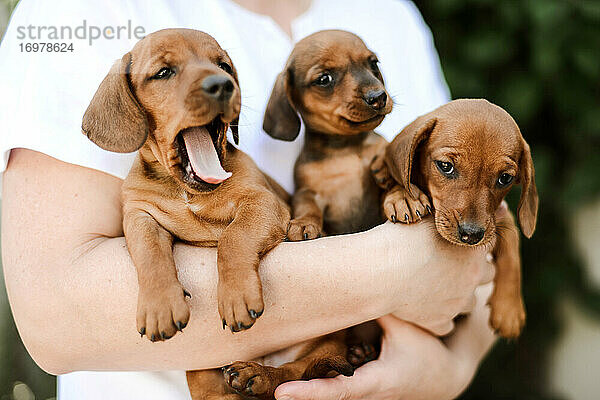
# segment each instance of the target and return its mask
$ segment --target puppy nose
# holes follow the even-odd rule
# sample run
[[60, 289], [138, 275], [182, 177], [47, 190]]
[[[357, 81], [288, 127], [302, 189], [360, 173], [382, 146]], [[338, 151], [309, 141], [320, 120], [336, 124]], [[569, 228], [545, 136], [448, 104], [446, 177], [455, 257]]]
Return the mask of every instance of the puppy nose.
[[365, 102], [375, 110], [379, 110], [386, 106], [387, 96], [384, 90], [379, 90], [377, 91], [368, 91], [364, 98]]
[[461, 241], [470, 245], [478, 244], [482, 239], [485, 233], [485, 229], [477, 224], [470, 222], [467, 222], [459, 224], [458, 229], [458, 233]]
[[210, 97], [216, 100], [225, 101], [231, 98], [234, 88], [233, 82], [227, 76], [214, 74], [206, 77], [202, 82], [201, 86], [203, 91]]

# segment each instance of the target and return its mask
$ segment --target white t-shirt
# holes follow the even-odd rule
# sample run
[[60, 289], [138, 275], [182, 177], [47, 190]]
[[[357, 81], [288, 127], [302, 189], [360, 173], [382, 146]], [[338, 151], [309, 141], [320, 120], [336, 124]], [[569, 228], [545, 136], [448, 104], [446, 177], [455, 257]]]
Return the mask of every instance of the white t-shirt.
[[[21, 147], [39, 151], [63, 161], [100, 170], [124, 179], [136, 154], [115, 154], [99, 149], [80, 132], [82, 116], [98, 86], [114, 61], [130, 50], [137, 41], [134, 28], [141, 26], [146, 34], [164, 28], [186, 27], [201, 30], [213, 35], [231, 57], [238, 71], [243, 103], [240, 120], [240, 148], [251, 156], [261, 168], [275, 178], [289, 191], [293, 190], [293, 165], [303, 142], [302, 135], [293, 143], [275, 141], [262, 131], [262, 118], [276, 75], [281, 71], [295, 42], [311, 33], [324, 29], [343, 29], [357, 33], [378, 56], [387, 88], [394, 101], [394, 109], [377, 130], [390, 141], [409, 121], [446, 102], [449, 97], [430, 32], [412, 2], [393, 0], [313, 0], [311, 7], [292, 23], [292, 41], [271, 18], [248, 11], [231, 0], [126, 0], [114, 1], [22, 0], [15, 11], [0, 48], [0, 172], [5, 169], [11, 148]], [[189, 399], [184, 372], [77, 372], [59, 377], [58, 400]], [[73, 44], [73, 52], [27, 52], [27, 43], [44, 42]], [[96, 28], [107, 34], [99, 38]], [[62, 40], [54, 39], [62, 34]]]

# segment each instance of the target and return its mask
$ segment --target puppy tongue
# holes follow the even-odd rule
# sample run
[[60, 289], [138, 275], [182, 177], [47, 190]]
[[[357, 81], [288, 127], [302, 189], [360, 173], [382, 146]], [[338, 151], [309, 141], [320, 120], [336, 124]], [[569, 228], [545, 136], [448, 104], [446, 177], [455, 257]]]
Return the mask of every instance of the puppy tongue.
[[229, 172], [226, 172], [221, 165], [214, 145], [213, 144], [210, 134], [206, 128], [202, 127], [198, 128], [193, 128], [186, 130], [183, 134], [183, 138], [186, 148], [189, 160], [193, 171], [197, 177], [206, 182], [214, 184], [220, 183], [233, 175]]

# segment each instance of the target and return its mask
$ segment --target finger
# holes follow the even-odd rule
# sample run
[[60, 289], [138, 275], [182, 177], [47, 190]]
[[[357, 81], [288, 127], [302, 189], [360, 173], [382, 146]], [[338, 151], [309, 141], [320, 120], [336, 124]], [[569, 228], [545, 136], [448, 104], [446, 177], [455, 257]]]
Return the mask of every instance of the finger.
[[277, 400], [337, 400], [341, 398], [349, 400], [356, 400], [368, 398], [374, 400], [378, 399], [372, 395], [378, 392], [381, 386], [380, 381], [380, 377], [385, 375], [378, 366], [379, 361], [373, 361], [357, 369], [353, 377], [346, 377], [341, 375], [334, 378], [316, 379], [308, 381], [294, 381], [285, 383], [279, 386], [274, 393]]
[[395, 337], [400, 337], [404, 343], [409, 340], [421, 338], [424, 335], [429, 335], [429, 333], [415, 325], [395, 317], [390, 314], [379, 318], [377, 322], [384, 332], [384, 336]]
[[469, 300], [466, 303], [461, 312], [461, 314], [467, 314], [472, 312], [475, 307], [477, 300], [476, 296], [473, 294]]
[[470, 365], [476, 365], [485, 354], [495, 339], [493, 331], [489, 325], [489, 317], [490, 311], [487, 305], [487, 301], [493, 289], [493, 283], [478, 287], [475, 291], [476, 303], [474, 309], [458, 326], [455, 332], [446, 341], [449, 349], [459, 357], [470, 362]]
[[447, 321], [433, 326], [428, 328], [433, 335], [437, 336], [445, 336], [451, 333], [454, 329], [455, 323], [451, 320]]

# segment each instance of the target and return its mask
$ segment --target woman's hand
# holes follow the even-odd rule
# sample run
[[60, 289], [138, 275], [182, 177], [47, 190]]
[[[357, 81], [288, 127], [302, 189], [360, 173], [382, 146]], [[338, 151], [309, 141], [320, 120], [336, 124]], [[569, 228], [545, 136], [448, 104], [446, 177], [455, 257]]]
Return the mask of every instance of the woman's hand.
[[468, 386], [481, 360], [495, 340], [493, 333], [488, 324], [489, 312], [486, 302], [493, 286], [489, 284], [476, 290], [476, 305], [472, 313], [458, 324], [455, 332], [444, 341], [408, 323], [389, 315], [378, 320], [383, 329], [382, 350], [379, 359], [368, 363], [356, 370], [353, 377], [339, 376], [335, 378], [288, 382], [278, 387], [275, 393], [276, 400], [309, 400], [313, 399], [328, 400], [346, 399], [393, 400], [404, 398], [413, 400], [424, 399], [433, 400], [454, 399]]
[[[474, 292], [477, 287], [490, 282], [494, 276], [494, 268], [491, 262], [491, 255], [485, 253], [485, 249], [459, 247], [441, 239], [438, 234], [425, 234], [434, 230], [433, 221], [429, 218], [417, 224], [409, 225], [386, 223], [368, 232], [383, 241], [382, 246], [391, 266], [395, 266], [398, 276], [390, 280], [390, 284], [398, 285], [391, 289], [397, 293], [390, 298], [391, 303], [389, 312], [399, 319], [410, 322], [439, 336], [443, 336], [451, 332], [454, 327], [453, 320], [457, 315], [471, 311], [475, 303]], [[420, 237], [423, 242], [418, 245], [437, 250], [417, 253], [412, 252], [410, 261], [407, 257], [407, 247], [411, 246], [415, 237]], [[421, 258], [418, 262], [414, 262], [417, 256]]]

